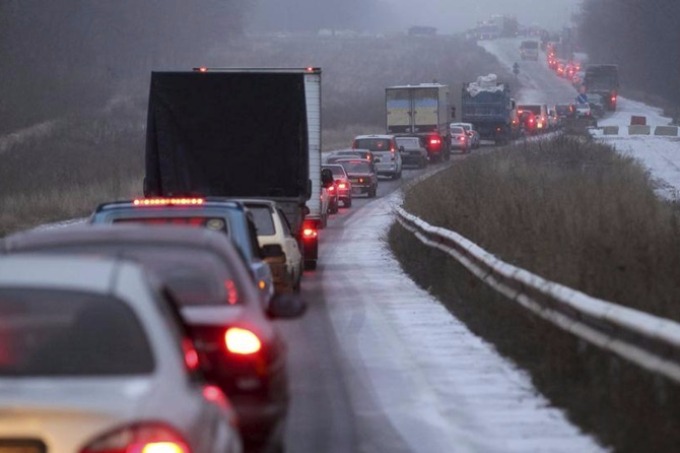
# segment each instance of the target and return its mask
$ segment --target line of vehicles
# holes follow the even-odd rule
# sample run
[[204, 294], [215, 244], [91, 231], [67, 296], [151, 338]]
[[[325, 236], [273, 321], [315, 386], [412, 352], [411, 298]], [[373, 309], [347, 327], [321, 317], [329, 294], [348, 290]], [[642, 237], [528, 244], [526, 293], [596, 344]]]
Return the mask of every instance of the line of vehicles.
[[[197, 68], [191, 71], [151, 73], [143, 197], [104, 203], [95, 208], [85, 226], [18, 232], [0, 239], [0, 422], [0, 450], [30, 452], [73, 452], [146, 451], [196, 453], [283, 452], [284, 430], [290, 399], [285, 342], [273, 320], [299, 318], [307, 307], [299, 295], [304, 269], [315, 268], [318, 257], [318, 231], [322, 226], [322, 195], [334, 178], [321, 170], [320, 77], [319, 68], [238, 70]], [[339, 198], [349, 206], [351, 200], [338, 184]]]

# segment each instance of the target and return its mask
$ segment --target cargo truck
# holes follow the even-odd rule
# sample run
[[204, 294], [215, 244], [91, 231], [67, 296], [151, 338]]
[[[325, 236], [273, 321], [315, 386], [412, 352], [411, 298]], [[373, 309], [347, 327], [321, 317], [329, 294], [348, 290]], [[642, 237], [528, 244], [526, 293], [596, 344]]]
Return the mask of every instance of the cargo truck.
[[283, 69], [246, 69], [196, 68], [191, 71], [169, 72], [152, 72], [147, 125], [144, 192], [146, 196], [173, 196], [190, 194], [221, 197], [262, 198], [274, 200], [281, 206], [304, 253], [306, 268], [315, 268], [318, 255], [318, 230], [322, 219], [321, 206], [321, 70], [317, 68]]
[[386, 128], [388, 134], [399, 136], [419, 136], [424, 146], [427, 150], [430, 161], [448, 160], [450, 156], [450, 140], [449, 125], [452, 113], [449, 97], [449, 86], [436, 83], [425, 83], [417, 85], [410, 85], [394, 86], [386, 88]]
[[462, 107], [461, 122], [472, 123], [479, 133], [482, 140], [490, 140], [498, 144], [504, 144], [517, 137], [519, 130], [519, 123], [516, 110], [515, 102], [512, 98], [510, 89], [508, 85], [498, 81], [495, 74], [490, 74], [486, 76], [479, 76], [475, 82], [463, 83], [461, 101]]
[[616, 111], [619, 86], [619, 81], [618, 66], [613, 64], [593, 64], [586, 67], [583, 83], [587, 93], [597, 94], [602, 96], [603, 103], [606, 110], [611, 111]]

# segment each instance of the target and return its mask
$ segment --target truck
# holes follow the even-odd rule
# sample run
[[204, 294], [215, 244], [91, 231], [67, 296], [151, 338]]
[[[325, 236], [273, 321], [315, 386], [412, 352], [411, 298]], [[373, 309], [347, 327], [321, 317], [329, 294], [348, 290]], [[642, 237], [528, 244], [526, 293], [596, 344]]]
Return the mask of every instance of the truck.
[[583, 84], [587, 93], [597, 94], [601, 96], [606, 110], [612, 111], [616, 110], [619, 86], [619, 81], [618, 66], [613, 64], [591, 64], [586, 67]]
[[532, 40], [526, 40], [521, 42], [520, 47], [520, 55], [522, 60], [530, 60], [537, 61], [539, 56], [539, 45], [538, 41]]
[[399, 136], [418, 136], [426, 149], [431, 162], [448, 160], [450, 156], [450, 141], [449, 124], [452, 112], [449, 96], [449, 87], [443, 84], [435, 83], [422, 83], [417, 85], [404, 85], [387, 87], [385, 91], [386, 129], [388, 134]]
[[511, 96], [509, 84], [500, 82], [495, 74], [490, 74], [486, 76], [479, 76], [475, 82], [467, 82], [463, 84], [461, 96], [461, 122], [472, 123], [483, 140], [491, 140], [498, 144], [504, 144], [517, 137], [519, 130], [519, 122], [517, 116], [515, 101]]
[[304, 254], [306, 268], [315, 269], [318, 255], [318, 230], [321, 226], [321, 68], [289, 69], [194, 68], [188, 71], [161, 71], [151, 73], [146, 136], [144, 196], [183, 196], [189, 194], [211, 197], [265, 198], [277, 202], [285, 214]]

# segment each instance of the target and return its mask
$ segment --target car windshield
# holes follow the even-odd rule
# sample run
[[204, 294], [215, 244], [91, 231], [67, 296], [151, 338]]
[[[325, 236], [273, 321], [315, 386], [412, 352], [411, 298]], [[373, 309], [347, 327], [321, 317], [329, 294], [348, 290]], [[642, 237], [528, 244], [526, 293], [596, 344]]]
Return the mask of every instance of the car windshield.
[[360, 139], [356, 139], [354, 144], [356, 148], [367, 149], [371, 151], [391, 151], [390, 140], [385, 138], [362, 138]]
[[419, 138], [415, 137], [413, 138], [397, 138], [396, 140], [398, 145], [403, 147], [407, 149], [416, 149], [420, 147], [420, 142]]
[[37, 289], [17, 287], [0, 289], [0, 376], [100, 376], [143, 375], [152, 373], [154, 369], [154, 357], [146, 334], [134, 311], [124, 302], [112, 296], [54, 288]]
[[340, 163], [348, 174], [365, 173], [371, 173], [371, 169], [369, 163], [364, 161], [345, 161]]

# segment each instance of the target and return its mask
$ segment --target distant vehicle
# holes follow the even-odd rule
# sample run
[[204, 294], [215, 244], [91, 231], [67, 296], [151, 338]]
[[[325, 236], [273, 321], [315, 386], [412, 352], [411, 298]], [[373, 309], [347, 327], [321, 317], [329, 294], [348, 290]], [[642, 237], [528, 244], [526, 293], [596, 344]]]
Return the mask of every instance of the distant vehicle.
[[523, 131], [525, 135], [534, 135], [538, 133], [536, 115], [532, 111], [526, 110], [519, 113], [519, 120], [520, 126]]
[[560, 126], [559, 121], [559, 117], [557, 113], [556, 109], [554, 106], [548, 109], [548, 129], [551, 130], [557, 129]]
[[424, 139], [417, 136], [397, 136], [396, 140], [402, 155], [402, 159], [403, 165], [413, 165], [419, 168], [425, 168], [428, 163], [428, 153], [426, 148], [420, 142]]
[[358, 194], [366, 194], [370, 199], [377, 196], [378, 178], [373, 162], [362, 159], [347, 159], [337, 161], [345, 170], [349, 178], [352, 185], [352, 191], [353, 195]]
[[560, 121], [567, 118], [571, 118], [575, 116], [575, 106], [572, 104], [558, 104], [555, 106], [555, 110]]
[[549, 125], [548, 110], [546, 105], [542, 104], [524, 104], [522, 105], [517, 105], [517, 111], [520, 116], [523, 111], [528, 111], [532, 112], [535, 116], [536, 124], [536, 128], [537, 132], [544, 132], [549, 129]]
[[515, 108], [515, 102], [512, 98], [509, 86], [505, 83], [499, 82], [495, 73], [478, 77], [477, 81], [463, 84], [461, 95], [462, 109], [461, 122], [473, 124], [483, 140], [492, 140], [499, 144], [506, 143], [517, 136], [517, 118]]
[[318, 257], [318, 230], [328, 214], [322, 207], [322, 190], [320, 178], [321, 152], [321, 68], [195, 68], [191, 71], [155, 71], [151, 73], [146, 134], [144, 193], [146, 197], [180, 197], [190, 195], [224, 197], [266, 198], [276, 201], [286, 214], [303, 251], [308, 268], [315, 268]]
[[466, 131], [470, 139], [470, 143], [471, 149], [475, 149], [479, 148], [481, 140], [478, 131], [474, 130], [474, 125], [471, 123], [466, 123], [458, 122], [456, 123], [451, 123], [450, 127], [451, 126], [456, 126], [463, 127]]
[[595, 93], [590, 93], [588, 96], [588, 103], [590, 107], [592, 116], [596, 118], [600, 118], [604, 116], [605, 112], [605, 103], [602, 95]]
[[[206, 377], [228, 395], [238, 415], [240, 431], [246, 445], [283, 445], [282, 428], [285, 422], [289, 401], [286, 352], [284, 340], [272, 318], [293, 318], [301, 315], [305, 307], [300, 299], [291, 294], [277, 295], [266, 307], [262, 303], [255, 285], [236, 248], [225, 235], [203, 229], [164, 226], [153, 228], [135, 225], [121, 226], [102, 225], [97, 227], [87, 226], [26, 232], [8, 236], [0, 244], [3, 253], [20, 254], [42, 253], [124, 257], [141, 263], [172, 293], [191, 334], [198, 341], [199, 353], [207, 360]], [[91, 334], [101, 336], [105, 333], [123, 339], [123, 332], [111, 326]], [[105, 349], [97, 351], [103, 361], [112, 359]], [[128, 345], [121, 354], [134, 355], [136, 348]], [[174, 395], [166, 396], [169, 402], [175, 405]], [[86, 347], [84, 338], [79, 347]], [[166, 329], [154, 328], [158, 332]]]
[[165, 288], [149, 278], [148, 273], [137, 264], [119, 259], [29, 255], [0, 257], [0, 309], [2, 344], [0, 359], [0, 401], [2, 450], [16, 452], [47, 452], [46, 443], [50, 452], [159, 451], [209, 453], [241, 453], [241, 441], [236, 429], [236, 416], [223, 392], [205, 381], [202, 371], [202, 361]]
[[538, 41], [530, 40], [522, 41], [520, 47], [520, 54], [522, 60], [530, 60], [537, 61], [539, 56], [539, 45]]
[[616, 109], [619, 87], [619, 79], [618, 66], [611, 64], [602, 64], [598, 65], [587, 65], [583, 83], [586, 88], [588, 95], [593, 94], [599, 94], [602, 98], [605, 109], [609, 111], [615, 111]]
[[321, 171], [322, 181], [322, 186], [325, 190], [327, 195], [328, 201], [326, 202], [327, 210], [325, 218], [323, 225], [325, 227], [327, 223], [328, 214], [336, 214], [339, 209], [339, 198], [338, 189], [330, 170], [324, 169], [323, 170], [323, 166]]
[[591, 108], [589, 103], [579, 103], [575, 105], [575, 117], [578, 118], [588, 118], [592, 117], [592, 113]]
[[416, 135], [423, 138], [422, 142], [427, 149], [430, 162], [434, 162], [448, 159], [450, 151], [450, 138], [448, 128], [452, 115], [452, 111], [448, 85], [436, 83], [422, 83], [417, 85], [406, 85], [392, 86], [385, 89], [386, 130], [388, 134], [412, 136]]
[[471, 147], [470, 142], [470, 138], [467, 133], [465, 129], [461, 126], [451, 126], [450, 129], [452, 144], [451, 145], [452, 149], [457, 149], [464, 153], [469, 152]]
[[204, 198], [185, 198], [144, 198], [100, 204], [90, 217], [89, 224], [119, 224], [140, 223], [148, 225], [185, 225], [206, 228], [224, 233], [234, 241], [244, 259], [248, 264], [261, 292], [264, 302], [270, 300], [274, 293], [273, 277], [270, 268], [264, 261], [258, 242], [256, 228], [252, 216], [242, 204], [226, 199], [208, 200]]
[[273, 200], [255, 199], [239, 199], [252, 214], [257, 230], [257, 238], [265, 260], [269, 265], [272, 271], [276, 294], [300, 291], [301, 281], [304, 268], [304, 260], [297, 241], [293, 235], [288, 221], [280, 207]]
[[352, 206], [352, 186], [349, 178], [343, 166], [339, 164], [326, 164], [322, 166], [322, 170], [327, 169], [331, 171], [337, 188], [339, 200], [343, 203], [343, 207], [348, 208]]
[[355, 137], [352, 144], [352, 148], [357, 149], [367, 149], [371, 151], [375, 158], [375, 168], [378, 175], [388, 176], [393, 179], [399, 179], [402, 175], [402, 159], [394, 135], [361, 135]]

